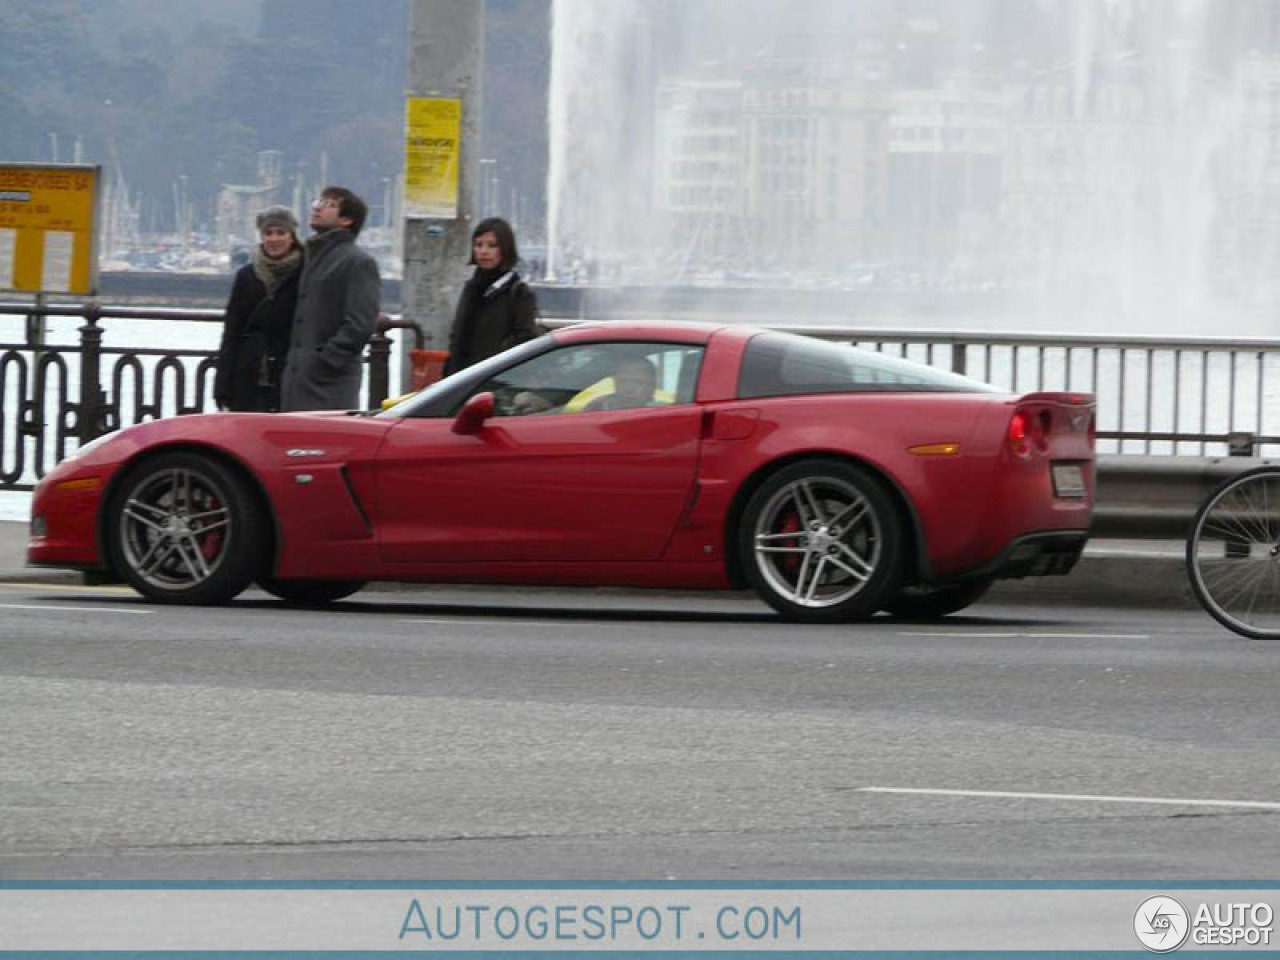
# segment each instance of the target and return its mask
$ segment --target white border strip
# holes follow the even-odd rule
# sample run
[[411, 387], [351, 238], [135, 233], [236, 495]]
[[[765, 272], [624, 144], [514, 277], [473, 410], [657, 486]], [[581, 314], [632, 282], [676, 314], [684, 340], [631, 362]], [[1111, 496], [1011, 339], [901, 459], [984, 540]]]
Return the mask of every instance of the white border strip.
[[82, 613], [86, 612], [118, 614], [149, 615], [155, 611], [147, 609], [130, 609], [115, 607], [62, 606], [47, 604], [34, 604], [0, 603], [0, 609], [31, 610], [45, 612], [53, 611], [62, 612]]
[[1149, 804], [1280, 810], [1280, 802], [1143, 797], [1043, 793], [1025, 792], [942, 789], [878, 787], [857, 788], [857, 792], [895, 794], [992, 798]]

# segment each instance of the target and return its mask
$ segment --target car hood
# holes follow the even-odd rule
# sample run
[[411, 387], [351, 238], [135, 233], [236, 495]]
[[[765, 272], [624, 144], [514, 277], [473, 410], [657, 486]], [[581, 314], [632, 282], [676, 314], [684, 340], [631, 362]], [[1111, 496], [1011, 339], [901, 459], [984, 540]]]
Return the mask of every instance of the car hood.
[[176, 446], [212, 449], [261, 470], [305, 457], [314, 462], [351, 459], [372, 453], [395, 421], [342, 412], [321, 411], [282, 414], [222, 413], [183, 415], [132, 425], [91, 443], [70, 457], [81, 466], [119, 464], [151, 451]]

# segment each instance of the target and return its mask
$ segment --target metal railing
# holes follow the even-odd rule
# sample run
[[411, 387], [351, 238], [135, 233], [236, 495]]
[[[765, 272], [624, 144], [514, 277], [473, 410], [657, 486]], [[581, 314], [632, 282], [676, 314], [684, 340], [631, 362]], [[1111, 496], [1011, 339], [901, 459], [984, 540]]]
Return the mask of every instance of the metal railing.
[[1052, 390], [1085, 392], [1097, 395], [1099, 452], [1210, 456], [1280, 455], [1280, 339], [1110, 337], [937, 331], [933, 330], [893, 331], [789, 325], [784, 329], [831, 341], [848, 343], [948, 369], [1017, 392]]
[[1098, 458], [1098, 491], [1091, 530], [1095, 537], [1184, 540], [1189, 536], [1196, 511], [1220, 483], [1249, 469], [1265, 465], [1273, 465], [1273, 461], [1243, 456], [1215, 458], [1132, 455], [1103, 455]]
[[[923, 330], [901, 331], [829, 326], [795, 327], [784, 328], [831, 341], [851, 343], [941, 367], [1017, 391], [1074, 390], [1098, 395], [1099, 453], [1210, 458], [1222, 456], [1280, 456], [1280, 339], [1100, 337]], [[213, 409], [212, 382], [216, 349], [189, 345], [194, 324], [215, 346], [223, 312], [217, 310], [117, 307], [89, 303], [37, 306], [0, 301], [0, 313], [23, 318], [21, 342], [0, 343], [0, 489], [27, 489], [70, 450], [105, 431], [147, 419]], [[389, 328], [416, 324], [383, 317], [367, 354], [366, 404], [373, 408], [392, 392]], [[104, 321], [160, 320], [176, 329], [145, 346], [108, 345]], [[61, 317], [83, 322], [57, 337], [46, 336], [45, 326]], [[546, 320], [553, 329], [582, 320]]]
[[[195, 346], [108, 346], [103, 320], [145, 320], [174, 322], [173, 342], [194, 341], [192, 325], [206, 325], [205, 338], [215, 343], [224, 317], [221, 310], [110, 307], [94, 303], [35, 307], [25, 303], [0, 302], [0, 315], [22, 316], [23, 342], [0, 343], [0, 490], [27, 490], [57, 462], [78, 446], [111, 429], [161, 417], [214, 410], [212, 392], [217, 350]], [[376, 407], [389, 395], [391, 343], [387, 330], [409, 324], [383, 316], [364, 356], [368, 369], [364, 391], [368, 408]], [[84, 321], [72, 331], [61, 331], [62, 342], [49, 334], [48, 321], [58, 318], [71, 318]]]

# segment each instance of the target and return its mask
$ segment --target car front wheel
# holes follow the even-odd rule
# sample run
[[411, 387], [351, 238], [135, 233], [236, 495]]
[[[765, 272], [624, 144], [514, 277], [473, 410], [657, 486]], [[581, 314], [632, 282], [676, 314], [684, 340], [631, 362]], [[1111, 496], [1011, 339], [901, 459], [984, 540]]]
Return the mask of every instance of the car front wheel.
[[903, 524], [882, 484], [863, 469], [835, 460], [802, 461], [782, 469], [767, 479], [748, 501], [738, 535], [740, 553], [747, 578], [762, 599], [789, 619], [811, 622], [838, 622], [864, 619], [874, 614], [898, 586], [902, 557]]
[[273, 578], [263, 577], [258, 579], [258, 585], [267, 592], [285, 601], [304, 606], [322, 606], [350, 596], [365, 586], [366, 581], [332, 580], [281, 580]]
[[236, 596], [260, 573], [265, 557], [265, 521], [263, 510], [243, 480], [217, 461], [203, 455], [183, 452], [160, 455], [136, 465], [124, 476], [108, 507], [106, 534], [113, 567], [131, 586], [148, 599], [161, 603], [220, 604]]

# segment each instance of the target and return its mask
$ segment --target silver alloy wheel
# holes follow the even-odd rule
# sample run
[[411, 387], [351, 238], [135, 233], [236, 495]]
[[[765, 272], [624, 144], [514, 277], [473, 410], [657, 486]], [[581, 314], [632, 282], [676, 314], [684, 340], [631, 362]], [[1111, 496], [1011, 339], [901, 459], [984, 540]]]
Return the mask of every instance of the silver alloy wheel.
[[779, 488], [761, 508], [753, 533], [755, 562], [760, 574], [773, 590], [798, 606], [816, 609], [837, 606], [859, 593], [876, 571], [883, 549], [883, 533], [878, 515], [859, 487], [839, 477], [815, 475], [802, 477]]
[[1193, 591], [1205, 610], [1228, 629], [1250, 638], [1280, 638], [1280, 468], [1264, 467], [1227, 480], [1203, 503], [1193, 520], [1186, 548], [1186, 564]]
[[133, 572], [146, 583], [166, 591], [190, 588], [208, 580], [223, 562], [233, 533], [229, 496], [207, 472], [183, 468], [175, 468], [156, 472], [146, 477], [132, 490], [119, 515], [119, 539], [123, 558]]

